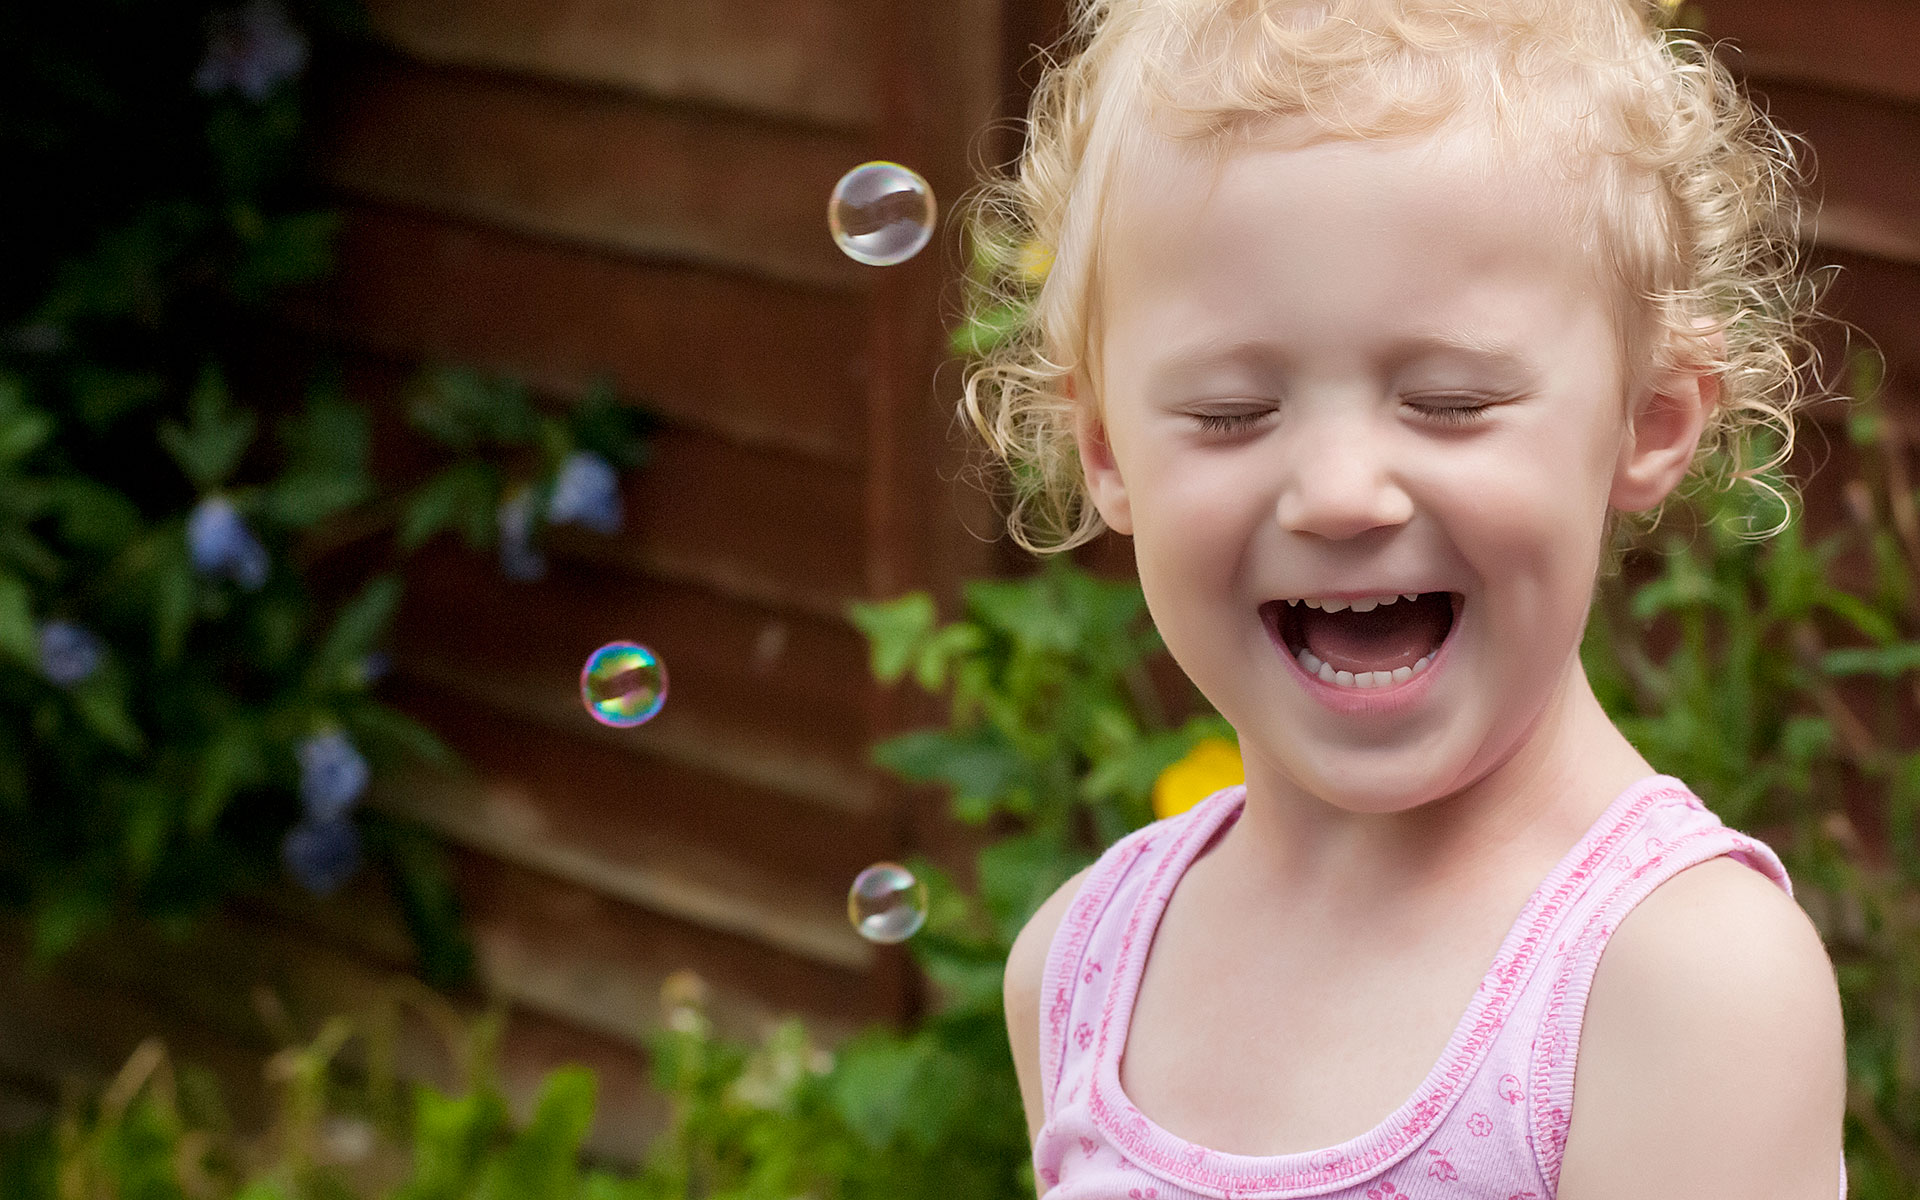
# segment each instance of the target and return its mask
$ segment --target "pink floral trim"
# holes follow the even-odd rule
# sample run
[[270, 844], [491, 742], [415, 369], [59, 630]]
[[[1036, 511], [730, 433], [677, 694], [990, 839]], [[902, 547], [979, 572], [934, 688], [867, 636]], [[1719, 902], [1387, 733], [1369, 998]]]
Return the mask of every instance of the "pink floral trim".
[[[1114, 891], [1136, 862], [1153, 848], [1155, 838], [1147, 835], [1150, 825], [1111, 846], [1085, 880], [1053, 938], [1043, 979], [1053, 984], [1053, 992], [1046, 1010], [1047, 1033], [1042, 1042], [1043, 1099], [1047, 1116], [1051, 1117], [1064, 1059], [1067, 1028], [1073, 1005], [1074, 981], [1082, 953]], [[1089, 985], [1100, 967], [1096, 962], [1085, 974]], [[1198, 817], [1202, 809], [1198, 805], [1189, 814]]]
[[[1541, 1105], [1534, 1115], [1532, 1141], [1539, 1169], [1549, 1186], [1556, 1189], [1570, 1123], [1573, 1067], [1581, 1021], [1598, 961], [1621, 916], [1622, 900], [1629, 892], [1644, 893], [1675, 873], [1719, 854], [1694, 857], [1693, 850], [1700, 842], [1723, 841], [1760, 859], [1751, 840], [1724, 825], [1704, 807], [1700, 809], [1715, 823], [1686, 831], [1667, 843], [1649, 838], [1650, 857], [1635, 869], [1616, 864], [1624, 876], [1594, 909], [1576, 938], [1561, 947], [1564, 961], [1552, 984], [1534, 1043], [1530, 1073], [1533, 1093]], [[1642, 881], [1650, 868], [1673, 860], [1685, 864], [1662, 871], [1651, 884]], [[1572, 1003], [1575, 984], [1579, 986], [1578, 1003]]]

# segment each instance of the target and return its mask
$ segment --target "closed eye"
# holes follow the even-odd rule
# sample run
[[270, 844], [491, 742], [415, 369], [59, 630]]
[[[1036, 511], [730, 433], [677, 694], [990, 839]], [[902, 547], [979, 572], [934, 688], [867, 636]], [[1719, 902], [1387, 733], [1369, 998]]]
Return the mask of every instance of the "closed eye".
[[1204, 432], [1227, 433], [1244, 431], [1261, 422], [1273, 410], [1252, 410], [1242, 412], [1220, 413], [1196, 413], [1192, 415]]
[[1468, 425], [1484, 419], [1498, 403], [1485, 397], [1463, 395], [1452, 397], [1434, 397], [1429, 399], [1442, 401], [1437, 403], [1408, 400], [1406, 405], [1421, 414], [1423, 418], [1444, 425]]

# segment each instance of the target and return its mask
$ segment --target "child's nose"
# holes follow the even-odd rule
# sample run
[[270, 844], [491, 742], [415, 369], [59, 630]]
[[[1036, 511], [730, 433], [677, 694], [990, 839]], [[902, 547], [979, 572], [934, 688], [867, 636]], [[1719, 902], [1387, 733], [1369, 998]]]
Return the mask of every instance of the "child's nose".
[[1374, 529], [1403, 525], [1412, 517], [1413, 501], [1370, 439], [1358, 436], [1333, 445], [1321, 442], [1318, 451], [1296, 455], [1276, 504], [1276, 516], [1282, 528], [1335, 541], [1355, 537]]

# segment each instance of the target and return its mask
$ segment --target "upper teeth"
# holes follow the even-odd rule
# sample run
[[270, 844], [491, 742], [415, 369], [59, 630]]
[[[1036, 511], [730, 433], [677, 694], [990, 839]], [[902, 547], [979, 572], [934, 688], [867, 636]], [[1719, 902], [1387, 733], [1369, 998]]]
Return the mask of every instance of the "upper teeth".
[[1379, 606], [1395, 604], [1399, 599], [1415, 600], [1419, 593], [1396, 593], [1347, 600], [1334, 598], [1308, 598], [1287, 600], [1289, 605], [1295, 606], [1305, 603], [1308, 607], [1332, 613], [1351, 609], [1357, 612], [1368, 612]]

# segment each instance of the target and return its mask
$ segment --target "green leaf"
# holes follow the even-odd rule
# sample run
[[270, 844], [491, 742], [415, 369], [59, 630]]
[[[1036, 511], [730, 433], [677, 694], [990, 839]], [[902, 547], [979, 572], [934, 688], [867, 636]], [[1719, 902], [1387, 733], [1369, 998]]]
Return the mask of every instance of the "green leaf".
[[202, 836], [210, 833], [231, 799], [240, 788], [260, 784], [266, 780], [267, 766], [260, 731], [253, 722], [241, 719], [225, 721], [201, 754], [194, 789], [188, 800], [184, 823], [191, 834]]
[[171, 665], [179, 662], [194, 615], [197, 584], [182, 541], [170, 546], [155, 566], [153, 580], [154, 591], [153, 610], [155, 649], [156, 658], [163, 664]]
[[909, 781], [941, 783], [954, 789], [958, 797], [999, 801], [1028, 777], [1029, 767], [1016, 748], [999, 730], [987, 724], [960, 731], [925, 730], [906, 733], [874, 746], [873, 761]]
[[316, 397], [299, 417], [285, 426], [281, 437], [289, 452], [288, 471], [265, 491], [264, 508], [268, 514], [288, 526], [305, 527], [363, 501], [372, 489], [367, 469], [370, 436], [366, 416], [360, 409], [328, 398]]
[[1011, 945], [1012, 938], [1053, 891], [1085, 863], [1081, 857], [1069, 854], [1059, 835], [1046, 830], [1006, 838], [983, 849], [976, 859], [982, 901], [994, 919], [1004, 941]]
[[453, 768], [463, 765], [459, 756], [427, 728], [399, 711], [377, 703], [360, 703], [351, 707], [344, 717], [344, 723], [366, 750], [373, 753], [412, 758], [432, 767]]
[[474, 951], [465, 929], [461, 904], [443, 848], [415, 827], [374, 817], [366, 825], [368, 841], [388, 870], [388, 878], [420, 957], [419, 971], [430, 985], [443, 989], [461, 988], [471, 982], [475, 962]]
[[252, 411], [231, 409], [223, 374], [217, 366], [208, 364], [189, 402], [189, 423], [184, 426], [170, 420], [161, 423], [158, 433], [160, 442], [175, 459], [189, 479], [203, 492], [218, 489], [237, 467], [254, 436], [256, 421]]
[[76, 365], [67, 381], [75, 409], [91, 428], [102, 429], [138, 410], [146, 408], [165, 398], [169, 390], [165, 381], [156, 373], [118, 371], [91, 363]]
[[108, 553], [116, 551], [138, 535], [143, 523], [138, 507], [120, 491], [82, 476], [68, 476], [50, 482], [46, 497], [50, 507], [58, 514], [62, 537], [76, 545]]
[[104, 889], [96, 888], [81, 880], [66, 880], [59, 889], [43, 901], [34, 913], [33, 928], [33, 944], [36, 957], [44, 961], [58, 957], [77, 945], [84, 937], [105, 925], [111, 913], [111, 906]]
[[572, 1200], [579, 1181], [578, 1152], [591, 1123], [595, 1105], [596, 1079], [586, 1067], [568, 1066], [554, 1070], [543, 1081], [532, 1120], [521, 1134], [491, 1163], [476, 1194], [476, 1200]]
[[967, 314], [963, 321], [950, 335], [949, 347], [956, 355], [977, 357], [985, 354], [1003, 342], [1021, 327], [1028, 315], [1025, 307], [1008, 304], [995, 304]]
[[1875, 675], [1884, 678], [1892, 678], [1920, 667], [1920, 643], [1909, 642], [1883, 647], [1850, 648], [1831, 650], [1824, 654], [1820, 661], [1821, 671], [1831, 676]]
[[310, 671], [310, 677], [315, 687], [336, 686], [349, 670], [370, 654], [385, 632], [401, 599], [402, 583], [396, 574], [383, 574], [370, 581], [355, 598], [342, 608], [315, 656]]
[[841, 1118], [872, 1150], [882, 1150], [894, 1141], [908, 1113], [909, 1103], [927, 1062], [930, 1045], [924, 1037], [902, 1042], [887, 1034], [876, 1034], [855, 1041], [842, 1050], [833, 1077], [832, 1099]]
[[18, 576], [0, 572], [0, 653], [37, 674], [39, 669], [38, 640], [31, 610], [31, 598], [26, 584]]
[[413, 551], [443, 529], [461, 528], [470, 542], [476, 549], [489, 544], [497, 521], [498, 481], [494, 468], [484, 462], [468, 461], [448, 468], [417, 490], [408, 501], [401, 520], [399, 538], [402, 550]]
[[111, 663], [105, 663], [69, 690], [73, 705], [83, 722], [105, 741], [129, 755], [138, 755], [145, 747], [146, 739], [129, 713], [125, 681]]
[[915, 662], [921, 647], [932, 635], [938, 619], [934, 601], [929, 593], [914, 592], [886, 602], [855, 602], [848, 607], [849, 620], [868, 637], [873, 674], [882, 682], [890, 684], [898, 681]]
[[1073, 651], [1077, 643], [1078, 625], [1057, 599], [1043, 578], [1018, 581], [973, 581], [964, 588], [967, 611], [984, 625], [1008, 635], [1018, 643], [1036, 649], [1064, 653]]
[[542, 421], [528, 401], [525, 388], [516, 382], [489, 377], [471, 369], [445, 368], [426, 372], [415, 384], [408, 414], [414, 424], [454, 451], [465, 453], [488, 443], [510, 448], [529, 445], [537, 439]]
[[26, 404], [17, 386], [0, 392], [0, 465], [10, 465], [25, 457], [45, 443], [55, 430], [55, 422], [51, 416]]
[[287, 287], [324, 278], [333, 265], [334, 241], [341, 221], [338, 212], [324, 210], [283, 216], [265, 220], [245, 238], [245, 253], [234, 269], [229, 286], [244, 301], [257, 302]]

